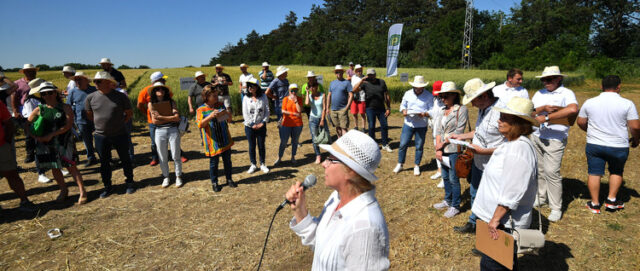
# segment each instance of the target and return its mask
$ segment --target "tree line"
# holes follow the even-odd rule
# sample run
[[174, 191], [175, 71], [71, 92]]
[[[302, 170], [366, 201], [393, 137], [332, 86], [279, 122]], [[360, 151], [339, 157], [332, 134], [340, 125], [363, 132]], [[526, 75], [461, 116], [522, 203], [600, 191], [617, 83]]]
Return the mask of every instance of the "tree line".
[[[34, 65], [41, 71], [62, 71], [63, 66], [70, 66], [77, 70], [83, 70], [102, 69], [100, 65], [96, 65], [77, 63], [67, 63], [62, 66], [50, 66], [46, 64], [40, 64]], [[146, 65], [140, 65], [136, 67], [132, 67], [127, 65], [121, 65], [116, 68], [119, 69], [150, 69], [150, 67]], [[0, 71], [15, 72], [19, 71], [21, 67], [9, 68], [4, 70], [0, 66]]]

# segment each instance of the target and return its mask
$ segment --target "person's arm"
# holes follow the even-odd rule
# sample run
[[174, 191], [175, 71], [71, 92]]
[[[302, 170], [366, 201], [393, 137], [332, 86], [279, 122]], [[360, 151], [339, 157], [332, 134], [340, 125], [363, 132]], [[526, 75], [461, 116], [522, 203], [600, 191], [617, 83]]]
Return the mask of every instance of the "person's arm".
[[241, 79], [242, 75], [241, 74], [238, 82], [239, 82], [238, 88], [239, 86], [239, 94], [242, 94], [242, 91], [243, 83]]
[[14, 117], [18, 119], [22, 118], [22, 115], [19, 109], [20, 107], [20, 99], [17, 94], [17, 93], [13, 92], [15, 93], [11, 94], [11, 100], [13, 111]]
[[634, 120], [628, 120], [627, 122], [628, 128], [631, 134], [631, 138], [630, 139], [631, 143], [631, 147], [635, 148], [639, 145], [640, 141], [640, 120], [636, 119], [632, 119]]
[[322, 101], [321, 118], [319, 124], [320, 127], [322, 127], [326, 124], [324, 122], [327, 112], [326, 101], [327, 95], [323, 94], [322, 97]]
[[35, 121], [35, 119], [39, 116], [40, 110], [39, 106], [35, 108], [34, 109], [28, 117], [27, 120], [31, 123]]
[[225, 78], [226, 76], [226, 85], [230, 86], [234, 85], [233, 84], [232, 80], [230, 76], [226, 75]]
[[361, 89], [361, 85], [366, 81], [365, 79], [361, 79], [353, 88], [353, 91], [356, 92], [360, 91]]
[[[389, 91], [385, 91], [384, 97], [385, 101], [386, 108], [385, 111], [385, 117], [388, 117], [390, 114], [390, 108], [391, 110], [390, 103], [390, 98], [388, 92]], [[386, 90], [386, 85], [385, 88]]]
[[[243, 120], [245, 121], [253, 119], [250, 115], [249, 108], [249, 102], [251, 98], [247, 96], [245, 96], [242, 100], [242, 110]], [[254, 114], [257, 114], [257, 112], [254, 112]], [[252, 124], [255, 125], [255, 123]]]
[[497, 229], [500, 224], [500, 219], [501, 221], [502, 217], [508, 213], [510, 209], [504, 206], [500, 205], [498, 205], [495, 210], [493, 216], [489, 222], [488, 225], [489, 235], [493, 240], [497, 240], [499, 236], [498, 233], [498, 229]]
[[327, 98], [326, 109], [327, 111], [330, 110], [331, 106], [331, 91], [328, 91]]
[[588, 127], [588, 118], [584, 117], [578, 117], [577, 120], [577, 124], [579, 127], [581, 129], [586, 132]]
[[[578, 113], [578, 104], [570, 104], [565, 107], [549, 106], [545, 106], [537, 108], [536, 111], [538, 113], [543, 111], [548, 113], [547, 117], [549, 121], [554, 120], [566, 118], [571, 118], [575, 117]], [[538, 122], [543, 123], [547, 121], [544, 115], [539, 115], [535, 117]]]
[[305, 93], [305, 100], [304, 104], [307, 106], [311, 105], [310, 104], [310, 100], [311, 92], [310, 90], [306, 95]]

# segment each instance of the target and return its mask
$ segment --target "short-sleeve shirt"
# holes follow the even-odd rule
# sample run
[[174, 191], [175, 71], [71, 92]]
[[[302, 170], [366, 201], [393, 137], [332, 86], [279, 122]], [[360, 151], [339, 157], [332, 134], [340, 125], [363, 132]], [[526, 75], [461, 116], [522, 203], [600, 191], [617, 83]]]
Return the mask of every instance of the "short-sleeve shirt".
[[118, 83], [116, 87], [122, 87], [121, 82], [125, 80], [125, 78], [122, 73], [114, 68], [111, 68], [110, 74]]
[[355, 74], [355, 70], [349, 69], [348, 70], [347, 68], [346, 73], [348, 76], [348, 77], [352, 78], [356, 73]]
[[203, 88], [207, 85], [211, 84], [210, 83], [205, 81], [203, 84], [194, 83], [190, 88], [188, 94], [191, 97], [195, 99], [195, 103], [194, 107], [197, 109], [199, 107], [203, 104], [204, 104], [204, 101], [202, 97]]
[[0, 146], [4, 145], [6, 143], [5, 138], [5, 128], [3, 125], [3, 123], [11, 118], [11, 116], [4, 102], [0, 101]]
[[85, 110], [93, 112], [93, 117], [95, 129], [95, 133], [105, 136], [115, 136], [125, 133], [125, 111], [132, 109], [130, 102], [126, 94], [113, 90], [107, 94], [104, 94], [100, 91], [96, 91], [88, 95], [85, 101]]
[[[308, 84], [309, 83], [305, 83], [300, 90], [300, 93], [303, 97], [306, 96], [307, 93], [309, 93], [310, 93], [310, 90], [307, 92]], [[326, 90], [324, 89], [323, 85], [318, 83], [318, 92], [320, 92], [326, 94]]]
[[[303, 122], [301, 116], [296, 116], [289, 114], [283, 114], [283, 120], [282, 125], [286, 127], [295, 127], [302, 126]], [[289, 99], [289, 95], [282, 100], [282, 108], [283, 112], [285, 110], [291, 112], [296, 112], [297, 108], [295, 102]], [[302, 105], [302, 98], [298, 96], [296, 96], [299, 105]]]
[[288, 95], [288, 91], [289, 83], [288, 79], [280, 80], [279, 78], [275, 78], [268, 87], [272, 90], [273, 94], [278, 97], [278, 102], [282, 101], [282, 99]]
[[[498, 129], [498, 121], [500, 117], [500, 112], [492, 109], [502, 101], [496, 100], [493, 104], [478, 112], [478, 118], [475, 127], [475, 131], [472, 143], [484, 148], [496, 148], [500, 145], [505, 142], [505, 139]], [[474, 165], [480, 170], [484, 170], [486, 165], [491, 157], [491, 155], [475, 154], [473, 158]]]
[[90, 122], [86, 115], [85, 106], [86, 96], [98, 90], [93, 86], [89, 86], [86, 90], [82, 90], [78, 88], [74, 88], [69, 91], [67, 98], [67, 102], [71, 107], [74, 113], [74, 119], [76, 124], [86, 124]]
[[[354, 101], [362, 102], [366, 101], [366, 96], [364, 92], [365, 91], [360, 90], [360, 91], [354, 93], [353, 97]], [[356, 75], [355, 74], [352, 78], [351, 76], [351, 81], [352, 87], [354, 87], [365, 77], [360, 77]]]
[[[153, 86], [154, 85], [149, 85], [147, 86], [141, 90], [138, 96], [137, 101], [138, 104], [144, 104], [146, 105], [151, 102], [151, 97], [149, 93], [148, 92]], [[148, 123], [150, 124], [153, 123], [148, 107], [145, 113], [146, 114]], [[172, 99], [173, 95], [173, 94], [170, 90], [169, 95]]]
[[242, 88], [242, 93], [246, 95], [247, 93], [246, 82], [251, 78], [253, 78], [253, 75], [250, 73], [245, 74], [241, 74], [239, 77], [239, 83], [241, 84]]
[[516, 97], [520, 97], [524, 98], [529, 99], [529, 95], [527, 89], [521, 86], [515, 88], [511, 87], [508, 87], [506, 82], [502, 84], [494, 87], [492, 91], [493, 91], [494, 97], [495, 97], [499, 98], [502, 102], [503, 104], [507, 104], [511, 98]]
[[[233, 81], [232, 80], [230, 76], [227, 74], [225, 73], [217, 74], [218, 73], [214, 74], [211, 80], [211, 83], [215, 83], [216, 82], [220, 83], [224, 81], [224, 82], [228, 83]], [[228, 96], [229, 94], [229, 90], [228, 85], [224, 84], [225, 85], [222, 85], [220, 89], [221, 89], [220, 96]]]
[[627, 120], [638, 120], [638, 115], [637, 110], [632, 101], [621, 97], [618, 93], [612, 92], [602, 92], [599, 96], [586, 100], [579, 112], [579, 117], [588, 119], [587, 137], [586, 139], [587, 143], [617, 148], [629, 148]]
[[428, 126], [428, 122], [426, 117], [418, 116], [416, 114], [427, 112], [431, 112], [433, 105], [433, 97], [432, 92], [424, 91], [417, 96], [413, 89], [409, 89], [411, 90], [407, 90], [403, 96], [400, 106], [400, 111], [407, 110], [407, 115], [404, 119], [404, 124], [409, 127], [416, 128], [424, 128]]
[[347, 106], [348, 100], [348, 96], [349, 92], [352, 92], [352, 87], [351, 82], [345, 79], [341, 80], [336, 79], [330, 83], [329, 91], [331, 94], [331, 110], [335, 110], [334, 111], [343, 109]]
[[17, 87], [14, 93], [19, 101], [20, 105], [23, 105], [30, 90], [30, 88], [28, 84], [28, 82], [25, 78], [21, 78], [17, 80], [13, 82], [15, 83]]
[[[578, 104], [575, 95], [573, 91], [563, 86], [561, 86], [551, 92], [546, 89], [541, 89], [533, 96], [532, 101], [535, 108], [547, 105], [565, 107], [571, 104]], [[543, 139], [550, 139], [562, 141], [568, 137], [569, 127], [561, 124], [549, 124], [544, 127], [534, 127], [533, 135]], [[542, 115], [548, 115], [545, 111]]]
[[376, 78], [373, 82], [365, 79], [362, 79], [366, 81], [360, 85], [360, 89], [361, 89], [365, 92], [365, 96], [366, 108], [379, 109], [385, 109], [385, 95], [388, 91], [385, 81], [381, 79]]
[[264, 90], [266, 91], [270, 84], [274, 79], [274, 76], [271, 70], [266, 70], [267, 74], [263, 80], [262, 76], [265, 71], [263, 70], [261, 70], [258, 75], [260, 77], [258, 78], [260, 81], [260, 87]]
[[[200, 133], [203, 145], [205, 156], [210, 157], [218, 155], [230, 149], [234, 142], [230, 133], [227, 121], [218, 121], [215, 118], [200, 128]], [[199, 123], [208, 116], [215, 110], [222, 110], [226, 109], [223, 103], [219, 102], [210, 107], [205, 103], [196, 110], [196, 122]]]

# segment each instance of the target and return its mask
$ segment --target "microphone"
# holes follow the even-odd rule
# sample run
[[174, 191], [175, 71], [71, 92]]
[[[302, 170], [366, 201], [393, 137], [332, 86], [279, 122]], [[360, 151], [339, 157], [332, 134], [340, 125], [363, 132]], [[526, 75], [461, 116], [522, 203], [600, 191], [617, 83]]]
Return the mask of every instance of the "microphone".
[[[317, 180], [316, 176], [312, 174], [308, 174], [301, 185], [305, 191], [309, 188], [314, 186], [316, 184]], [[290, 203], [286, 198], [280, 205], [277, 209], [281, 209]]]

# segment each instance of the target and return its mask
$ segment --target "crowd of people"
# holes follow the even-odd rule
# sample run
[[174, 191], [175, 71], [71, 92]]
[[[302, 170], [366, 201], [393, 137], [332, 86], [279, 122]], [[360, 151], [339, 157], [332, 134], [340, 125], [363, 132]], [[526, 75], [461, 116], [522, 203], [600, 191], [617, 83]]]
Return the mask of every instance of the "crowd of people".
[[[580, 109], [574, 92], [563, 85], [564, 75], [557, 66], [549, 66], [538, 77], [544, 86], [530, 100], [528, 91], [522, 87], [523, 71], [514, 68], [508, 71], [504, 84], [486, 83], [478, 78], [469, 79], [460, 90], [454, 82], [435, 81], [430, 92], [424, 76], [415, 75], [398, 108], [403, 117], [397, 162], [392, 172], [397, 175], [403, 168], [409, 143], [414, 139], [415, 151], [413, 173], [419, 177], [427, 131], [431, 126], [438, 171], [431, 179], [442, 178], [443, 200], [434, 204], [432, 208], [444, 210], [444, 217], [450, 218], [460, 214], [462, 198], [458, 163], [465, 148], [473, 154], [469, 172], [471, 212], [465, 225], [453, 227], [455, 232], [475, 234], [478, 218], [488, 224], [488, 235], [495, 239], [498, 229], [508, 231], [530, 227], [532, 209], [546, 204], [550, 208], [549, 221], [556, 222], [562, 218], [562, 177], [560, 170], [570, 128], [577, 119], [578, 126], [587, 132], [588, 187], [592, 199], [585, 205], [592, 213], [599, 213], [602, 203], [610, 211], [624, 209], [624, 203], [617, 197], [630, 147], [640, 144], [640, 122], [634, 103], [620, 96], [621, 78], [612, 75], [602, 79], [602, 94], [587, 100]], [[273, 167], [282, 166], [285, 148], [292, 147], [288, 166], [299, 166], [295, 159], [305, 118], [309, 126], [316, 164], [322, 164], [325, 171], [325, 184], [334, 190], [319, 217], [310, 217], [301, 183], [294, 184], [286, 194], [294, 215], [290, 225], [305, 245], [314, 247], [314, 268], [336, 270], [365, 266], [369, 269], [389, 269], [389, 235], [384, 217], [375, 197], [375, 176], [383, 151], [392, 152], [388, 135], [388, 118], [392, 109], [387, 86], [384, 80], [376, 77], [376, 70], [349, 63], [349, 70], [338, 64], [334, 68], [335, 80], [331, 81], [326, 91], [312, 70], [307, 73], [307, 82], [300, 87], [288, 81], [288, 68], [280, 65], [274, 74], [265, 61], [257, 77], [248, 72], [249, 66], [241, 63], [238, 91], [241, 96], [241, 108], [232, 109], [229, 88], [234, 82], [219, 63], [215, 67], [216, 72], [208, 81], [205, 73], [197, 71], [194, 76], [196, 81], [188, 92], [188, 112], [194, 115], [204, 154], [210, 161], [210, 178], [213, 191], [220, 192], [222, 188], [218, 181], [220, 157], [228, 187], [237, 187], [232, 172], [231, 149], [235, 142], [230, 131], [235, 110], [242, 110], [242, 123], [248, 143], [249, 175], [259, 170], [268, 174], [265, 145], [270, 114], [275, 114], [280, 141]], [[75, 146], [76, 138], [85, 144], [86, 167], [100, 162], [100, 174], [104, 187], [100, 199], [113, 194], [111, 150], [115, 148], [124, 172], [127, 195], [135, 192], [131, 134], [133, 109], [128, 96], [126, 80], [107, 57], [99, 61], [103, 69], [91, 77], [66, 65], [61, 72], [70, 80], [65, 90], [37, 77], [38, 68], [26, 63], [21, 70], [23, 77], [13, 82], [0, 73], [0, 172], [21, 200], [20, 209], [32, 210], [37, 207], [27, 199], [23, 182], [18, 173], [14, 135], [17, 127], [25, 130], [25, 163], [36, 162], [40, 182], [51, 182], [45, 174], [50, 169], [60, 189], [57, 201], [66, 201], [69, 195], [63, 176], [70, 174], [78, 185], [80, 193], [77, 205], [88, 201], [82, 177], [77, 167], [80, 160]], [[150, 74], [150, 84], [139, 92], [136, 106], [147, 118], [151, 143], [151, 166], [161, 165], [162, 187], [170, 186], [169, 159], [175, 162], [175, 187], [182, 187], [183, 163], [188, 161], [182, 154], [180, 142], [189, 118], [182, 116], [164, 75], [160, 71]], [[609, 165], [609, 193], [603, 201], [599, 198], [600, 179], [605, 174], [605, 164]], [[482, 256], [482, 269], [499, 270], [502, 266], [489, 257]], [[472, 128], [468, 104], [478, 109], [477, 118]], [[329, 125], [333, 126], [338, 139], [331, 144]], [[376, 141], [376, 118], [380, 126], [380, 141]], [[321, 150], [328, 152], [323, 163]]]

